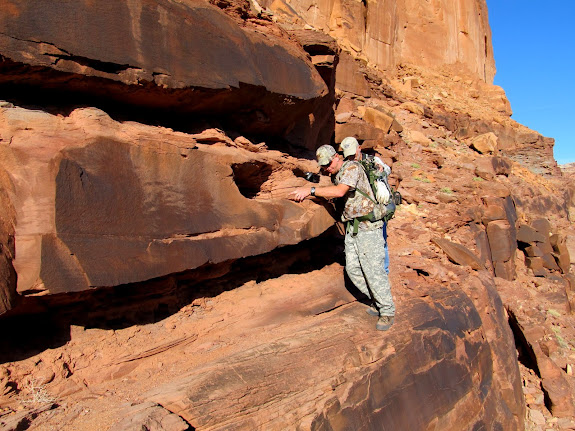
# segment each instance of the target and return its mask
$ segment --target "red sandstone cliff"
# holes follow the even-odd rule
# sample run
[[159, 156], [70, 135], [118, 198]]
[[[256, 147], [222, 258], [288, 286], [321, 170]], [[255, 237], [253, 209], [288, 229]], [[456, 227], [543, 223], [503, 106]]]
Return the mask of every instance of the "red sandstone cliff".
[[279, 21], [289, 26], [308, 26], [334, 37], [343, 49], [370, 65], [383, 70], [393, 69], [404, 62], [426, 67], [437, 68], [449, 65], [468, 73], [488, 83], [493, 83], [495, 68], [486, 1], [467, 1], [449, 0], [441, 2], [427, 2], [408, 0], [387, 0], [379, 2], [366, 1], [356, 2], [346, 0], [326, 1], [300, 1], [264, 0], [261, 4], [272, 12]]
[[[3, 333], [0, 373], [0, 424], [7, 429], [161, 429], [168, 430], [265, 429], [401, 429], [523, 429], [526, 410], [529, 426], [542, 422], [552, 429], [568, 429], [573, 418], [573, 279], [570, 262], [573, 197], [552, 156], [552, 141], [512, 121], [504, 91], [491, 85], [494, 69], [485, 2], [291, 3], [165, 1], [57, 4], [8, 1], [0, 17], [0, 88], [7, 101], [0, 106], [0, 246], [0, 323]], [[357, 292], [344, 281], [342, 241], [331, 205], [316, 199], [297, 204], [285, 199], [292, 187], [307, 184], [303, 173], [316, 170], [312, 149], [352, 134], [389, 163], [405, 201], [390, 224], [391, 279], [398, 308], [397, 322], [388, 333], [376, 332]]]

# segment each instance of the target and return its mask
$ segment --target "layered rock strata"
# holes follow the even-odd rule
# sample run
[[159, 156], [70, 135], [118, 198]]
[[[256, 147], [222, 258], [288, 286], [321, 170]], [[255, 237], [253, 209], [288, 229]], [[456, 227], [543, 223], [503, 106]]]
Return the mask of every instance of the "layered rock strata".
[[16, 274], [13, 265], [13, 261], [15, 254], [14, 225], [15, 221], [15, 212], [8, 191], [7, 172], [0, 168], [0, 174], [1, 178], [0, 183], [4, 185], [0, 190], [0, 206], [2, 210], [0, 214], [0, 315], [13, 308], [16, 304], [17, 297], [16, 290]]
[[[188, 135], [161, 128], [116, 122], [99, 109], [79, 109], [64, 117], [14, 107], [0, 108], [2, 166], [7, 173], [4, 179], [15, 211], [15, 235], [17, 252], [14, 265], [18, 274], [18, 291], [22, 294], [73, 292], [101, 286], [112, 286], [146, 280], [199, 267], [203, 265], [267, 252], [281, 245], [292, 244], [316, 236], [333, 224], [333, 219], [324, 207], [315, 205], [311, 208], [283, 199], [295, 186], [304, 184], [303, 172], [318, 169], [314, 163], [287, 158], [280, 153], [258, 153], [262, 149], [245, 139], [232, 140], [217, 130], [208, 130], [196, 135]], [[283, 181], [278, 191], [276, 177]]]
[[[49, 102], [58, 97], [60, 104], [94, 104], [125, 118], [126, 110], [134, 110], [150, 121], [176, 124], [180, 129], [197, 126], [201, 119], [218, 119], [245, 133], [283, 135], [294, 129], [303, 129], [300, 134], [310, 131], [312, 141], [324, 123], [309, 120], [309, 116], [323, 104], [331, 105], [332, 101], [326, 85], [302, 48], [276, 29], [263, 32], [256, 26], [241, 25], [218, 8], [200, 0], [181, 2], [161, 0], [153, 2], [110, 2], [103, 5], [83, 1], [70, 4], [23, 2], [12, 3], [0, 17], [0, 86], [4, 93], [29, 103], [37, 103], [42, 93]], [[271, 23], [261, 22], [264, 28]]]

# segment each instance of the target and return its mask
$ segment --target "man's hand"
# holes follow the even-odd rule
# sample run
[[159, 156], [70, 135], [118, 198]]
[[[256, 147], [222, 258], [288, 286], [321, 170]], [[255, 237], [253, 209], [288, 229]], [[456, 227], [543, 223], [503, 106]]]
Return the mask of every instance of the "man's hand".
[[303, 201], [306, 197], [310, 196], [311, 192], [311, 188], [303, 187], [295, 190], [291, 192], [288, 196], [289, 199], [299, 202]]
[[377, 168], [380, 173], [384, 173], [388, 176], [391, 175], [391, 168], [386, 164], [378, 157], [376, 157], [378, 156], [374, 157], [374, 161]]

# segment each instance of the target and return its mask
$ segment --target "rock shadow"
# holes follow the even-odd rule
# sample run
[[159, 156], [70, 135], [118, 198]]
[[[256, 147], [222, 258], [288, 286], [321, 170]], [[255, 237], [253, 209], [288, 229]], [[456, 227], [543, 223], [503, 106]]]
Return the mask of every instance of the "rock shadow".
[[0, 330], [3, 335], [0, 340], [0, 363], [15, 361], [31, 357], [47, 349], [59, 347], [70, 341], [70, 329], [72, 325], [88, 328], [120, 329], [135, 325], [143, 325], [163, 320], [198, 299], [214, 297], [226, 291], [235, 289], [250, 281], [262, 282], [286, 274], [300, 274], [317, 270], [334, 263], [344, 264], [343, 240], [334, 226], [322, 235], [296, 245], [283, 247], [262, 255], [214, 264], [208, 264], [196, 269], [143, 282], [101, 288], [85, 291], [23, 298], [19, 306], [0, 317]]

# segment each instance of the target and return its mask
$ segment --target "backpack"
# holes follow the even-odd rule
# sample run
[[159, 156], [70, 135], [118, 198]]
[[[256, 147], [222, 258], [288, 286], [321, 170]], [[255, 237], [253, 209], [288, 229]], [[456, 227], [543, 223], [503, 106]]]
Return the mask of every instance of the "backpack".
[[397, 206], [401, 201], [401, 195], [397, 192], [393, 190], [388, 181], [388, 176], [385, 172], [381, 172], [378, 168], [373, 156], [366, 156], [363, 160], [359, 161], [365, 172], [370, 184], [375, 200], [369, 195], [358, 189], [357, 191], [375, 204], [374, 209], [371, 213], [366, 216], [365, 220], [374, 221], [382, 220], [385, 222], [389, 221], [394, 215]]
[[389, 185], [388, 178], [390, 174], [386, 170], [380, 171], [378, 167], [378, 164], [375, 160], [375, 156], [371, 155], [363, 154], [364, 158], [360, 163], [361, 163], [371, 184], [373, 183], [374, 193], [378, 201], [378, 202], [387, 204], [392, 199], [396, 206], [402, 204], [402, 197], [400, 193]]
[[375, 161], [375, 156], [364, 155], [364, 157], [360, 162], [368, 178], [377, 202], [381, 204], [387, 205], [393, 196], [393, 191], [388, 181], [388, 176], [385, 171], [381, 171], [378, 169], [378, 165]]

